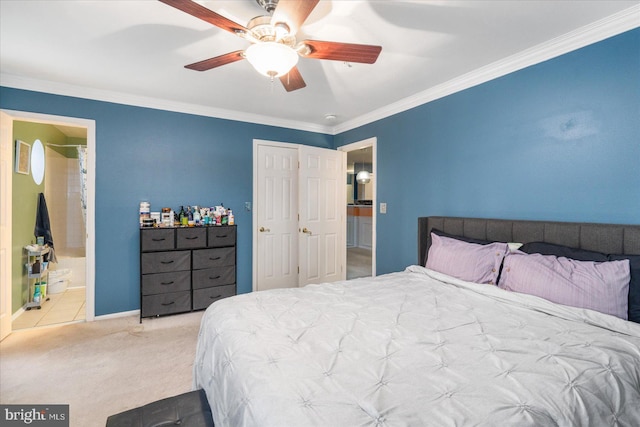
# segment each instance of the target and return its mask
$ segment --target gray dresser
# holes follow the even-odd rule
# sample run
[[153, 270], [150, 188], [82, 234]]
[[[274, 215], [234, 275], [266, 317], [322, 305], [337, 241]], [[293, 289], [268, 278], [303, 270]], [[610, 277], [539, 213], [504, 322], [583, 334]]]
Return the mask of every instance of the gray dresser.
[[140, 230], [140, 245], [141, 251], [140, 266], [141, 278], [140, 293], [141, 303], [140, 318], [173, 314], [205, 309], [214, 301], [236, 294], [236, 226], [210, 226], [208, 227], [176, 228], [149, 228]]

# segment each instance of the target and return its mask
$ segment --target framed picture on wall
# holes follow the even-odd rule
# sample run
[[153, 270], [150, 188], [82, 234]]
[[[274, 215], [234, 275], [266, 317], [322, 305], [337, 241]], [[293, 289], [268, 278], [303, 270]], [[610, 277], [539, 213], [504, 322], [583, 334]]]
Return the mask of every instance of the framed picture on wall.
[[16, 140], [16, 151], [15, 168], [15, 172], [23, 174], [30, 174], [30, 152], [31, 148], [29, 144], [19, 140]]

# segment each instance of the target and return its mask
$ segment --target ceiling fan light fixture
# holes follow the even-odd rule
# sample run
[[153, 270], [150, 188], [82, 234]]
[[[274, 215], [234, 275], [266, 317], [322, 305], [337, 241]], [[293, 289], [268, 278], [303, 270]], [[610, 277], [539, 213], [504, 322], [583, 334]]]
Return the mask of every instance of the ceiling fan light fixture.
[[245, 52], [246, 58], [249, 62], [259, 73], [272, 78], [285, 75], [297, 64], [299, 56], [292, 48], [281, 43], [273, 42], [264, 42], [251, 45]]
[[276, 40], [281, 40], [285, 37], [290, 35], [290, 29], [288, 25], [286, 23], [278, 22], [273, 26], [276, 34]]

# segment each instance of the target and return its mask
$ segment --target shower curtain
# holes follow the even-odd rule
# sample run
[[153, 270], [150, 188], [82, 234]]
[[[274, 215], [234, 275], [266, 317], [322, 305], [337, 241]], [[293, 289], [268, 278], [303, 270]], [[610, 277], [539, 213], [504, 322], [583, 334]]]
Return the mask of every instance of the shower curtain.
[[86, 217], [87, 195], [86, 183], [87, 177], [87, 147], [83, 146], [78, 146], [79, 169], [80, 185], [80, 195], [82, 214], [85, 225], [86, 225]]

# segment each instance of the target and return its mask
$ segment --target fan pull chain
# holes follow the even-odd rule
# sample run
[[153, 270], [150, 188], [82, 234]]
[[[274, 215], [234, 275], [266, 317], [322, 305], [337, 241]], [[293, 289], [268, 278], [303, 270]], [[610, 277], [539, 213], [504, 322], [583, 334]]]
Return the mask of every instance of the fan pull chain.
[[274, 81], [275, 75], [276, 77], [276, 72], [272, 71], [269, 71], [268, 74], [270, 78], [270, 85], [271, 83], [270, 89], [270, 93], [273, 94]]

